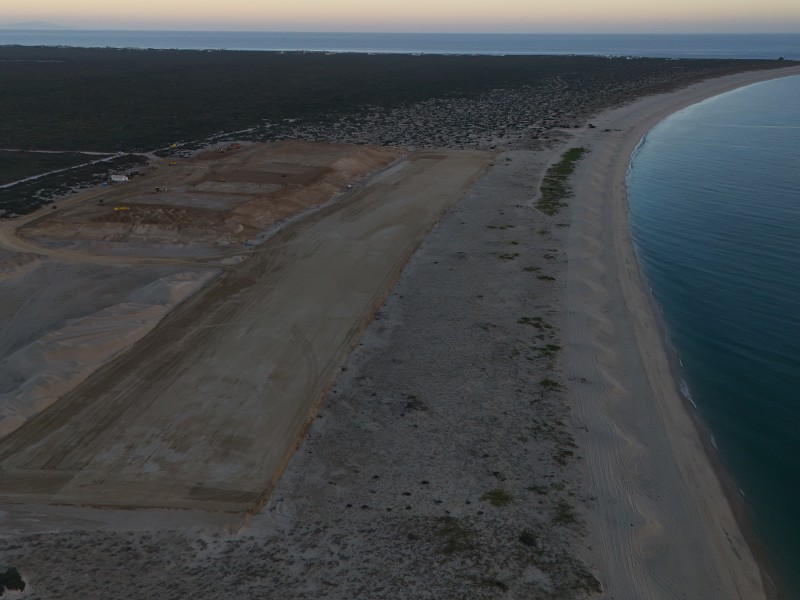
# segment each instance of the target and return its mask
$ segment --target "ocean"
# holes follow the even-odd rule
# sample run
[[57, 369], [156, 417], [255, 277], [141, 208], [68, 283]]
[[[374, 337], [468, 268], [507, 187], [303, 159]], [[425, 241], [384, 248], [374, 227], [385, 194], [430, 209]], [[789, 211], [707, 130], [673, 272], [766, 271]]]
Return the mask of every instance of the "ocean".
[[800, 76], [753, 85], [710, 99], [672, 115], [647, 134], [633, 156], [628, 178], [631, 225], [637, 252], [679, 362], [683, 390], [702, 417], [721, 460], [737, 483], [755, 531], [795, 599], [800, 597], [800, 510], [796, 495], [800, 478], [800, 123]]
[[383, 53], [478, 54], [489, 55], [583, 55], [693, 58], [800, 59], [800, 34], [661, 34], [639, 35], [587, 34], [502, 34], [352, 33], [148, 31], [54, 30], [0, 30], [0, 45], [104, 47], [208, 50], [206, 49]]

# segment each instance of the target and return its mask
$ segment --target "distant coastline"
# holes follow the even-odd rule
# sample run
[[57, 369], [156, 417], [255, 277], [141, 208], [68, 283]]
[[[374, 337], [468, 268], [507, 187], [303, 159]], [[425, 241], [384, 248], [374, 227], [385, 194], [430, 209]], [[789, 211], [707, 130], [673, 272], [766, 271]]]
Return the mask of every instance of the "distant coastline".
[[108, 30], [86, 30], [51, 27], [22, 29], [10, 26], [0, 26], [0, 45], [98, 47], [154, 49], [285, 51], [340, 52], [406, 54], [556, 55], [630, 56], [676, 58], [800, 59], [800, 33], [770, 34], [507, 34], [284, 32], [164, 31]]
[[54, 30], [69, 30], [74, 28], [64, 26], [48, 22], [40, 21], [25, 21], [27, 22], [4, 23], [0, 23], [0, 31], [5, 30], [24, 30], [31, 31]]

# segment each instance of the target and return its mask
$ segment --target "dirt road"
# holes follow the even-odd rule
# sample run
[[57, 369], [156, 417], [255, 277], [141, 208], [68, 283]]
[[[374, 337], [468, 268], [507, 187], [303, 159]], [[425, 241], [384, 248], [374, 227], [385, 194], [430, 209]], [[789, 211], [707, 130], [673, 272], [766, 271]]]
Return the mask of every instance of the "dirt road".
[[4, 482], [0, 495], [3, 501], [126, 507], [199, 508], [224, 511], [245, 511], [254, 507], [280, 472], [322, 395], [411, 254], [441, 213], [452, 204], [495, 156], [491, 152], [419, 152], [376, 176], [352, 194], [285, 229], [256, 251], [248, 262], [230, 270], [202, 294], [183, 304], [125, 356], [104, 368], [84, 384], [0, 442], [0, 475]]

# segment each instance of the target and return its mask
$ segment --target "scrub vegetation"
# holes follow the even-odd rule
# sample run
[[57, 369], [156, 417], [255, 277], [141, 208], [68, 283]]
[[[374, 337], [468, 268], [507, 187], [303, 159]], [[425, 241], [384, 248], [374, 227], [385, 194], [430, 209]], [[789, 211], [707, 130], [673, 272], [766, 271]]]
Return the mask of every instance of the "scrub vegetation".
[[[565, 200], [570, 197], [572, 192], [567, 180], [574, 170], [576, 164], [586, 151], [584, 148], [578, 147], [567, 150], [562, 156], [561, 160], [550, 167], [544, 177], [540, 189], [540, 196], [536, 203], [538, 209], [550, 216], [557, 214], [562, 207], [566, 206]], [[545, 255], [545, 258], [554, 258], [554, 256]]]
[[[598, 111], [640, 96], [726, 73], [786, 66], [778, 61], [682, 60], [572, 56], [512, 56], [376, 55], [348, 53], [161, 50], [0, 46], [0, 148], [18, 151], [61, 150], [69, 155], [4, 154], [0, 183], [50, 171], [55, 163], [69, 165], [83, 153], [182, 155], [219, 141], [272, 141], [294, 139], [395, 146], [494, 149], [500, 139], [509, 148], [536, 148], [557, 143], [567, 129], [587, 126], [587, 118]], [[40, 186], [23, 184], [1, 189], [0, 217], [24, 214], [70, 191], [93, 183], [125, 168], [136, 168], [135, 160], [128, 165], [89, 165], [51, 177]], [[512, 261], [517, 255], [509, 252], [500, 258]]]
[[[603, 107], [631, 96], [630, 82], [642, 93], [670, 84], [679, 68], [684, 79], [727, 70], [741, 71], [751, 62], [750, 68], [770, 68], [777, 61], [740, 61], [637, 59], [575, 56], [481, 56], [330, 54], [323, 53], [106, 49], [5, 46], [0, 49], [0, 115], [0, 138], [8, 148], [136, 152], [168, 147], [172, 142], [202, 139], [219, 132], [230, 132], [293, 119], [331, 120], [344, 113], [356, 114], [370, 106], [394, 108], [425, 100], [467, 97], [494, 89], [533, 88], [556, 78], [567, 88], [589, 93], [586, 100]], [[603, 95], [591, 94], [593, 88], [603, 88]]]

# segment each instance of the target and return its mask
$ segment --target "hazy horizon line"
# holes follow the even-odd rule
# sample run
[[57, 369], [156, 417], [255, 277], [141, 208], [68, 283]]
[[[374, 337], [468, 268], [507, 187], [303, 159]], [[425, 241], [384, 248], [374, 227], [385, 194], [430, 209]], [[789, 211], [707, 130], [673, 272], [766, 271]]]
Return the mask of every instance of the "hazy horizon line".
[[453, 31], [445, 31], [405, 30], [401, 31], [375, 30], [319, 29], [314, 28], [304, 29], [256, 29], [234, 28], [187, 28], [163, 27], [71, 26], [45, 22], [32, 21], [28, 22], [0, 23], [0, 30], [39, 31], [88, 31], [169, 32], [270, 33], [305, 34], [390, 35], [562, 35], [606, 35], [613, 36], [628, 35], [632, 36], [641, 35], [665, 36], [680, 35], [800, 35], [800, 31], [764, 31], [742, 30], [718, 31], [649, 31], [645, 30], [633, 32], [629, 31], [593, 31], [589, 30], [537, 31], [477, 31], [473, 30]]

